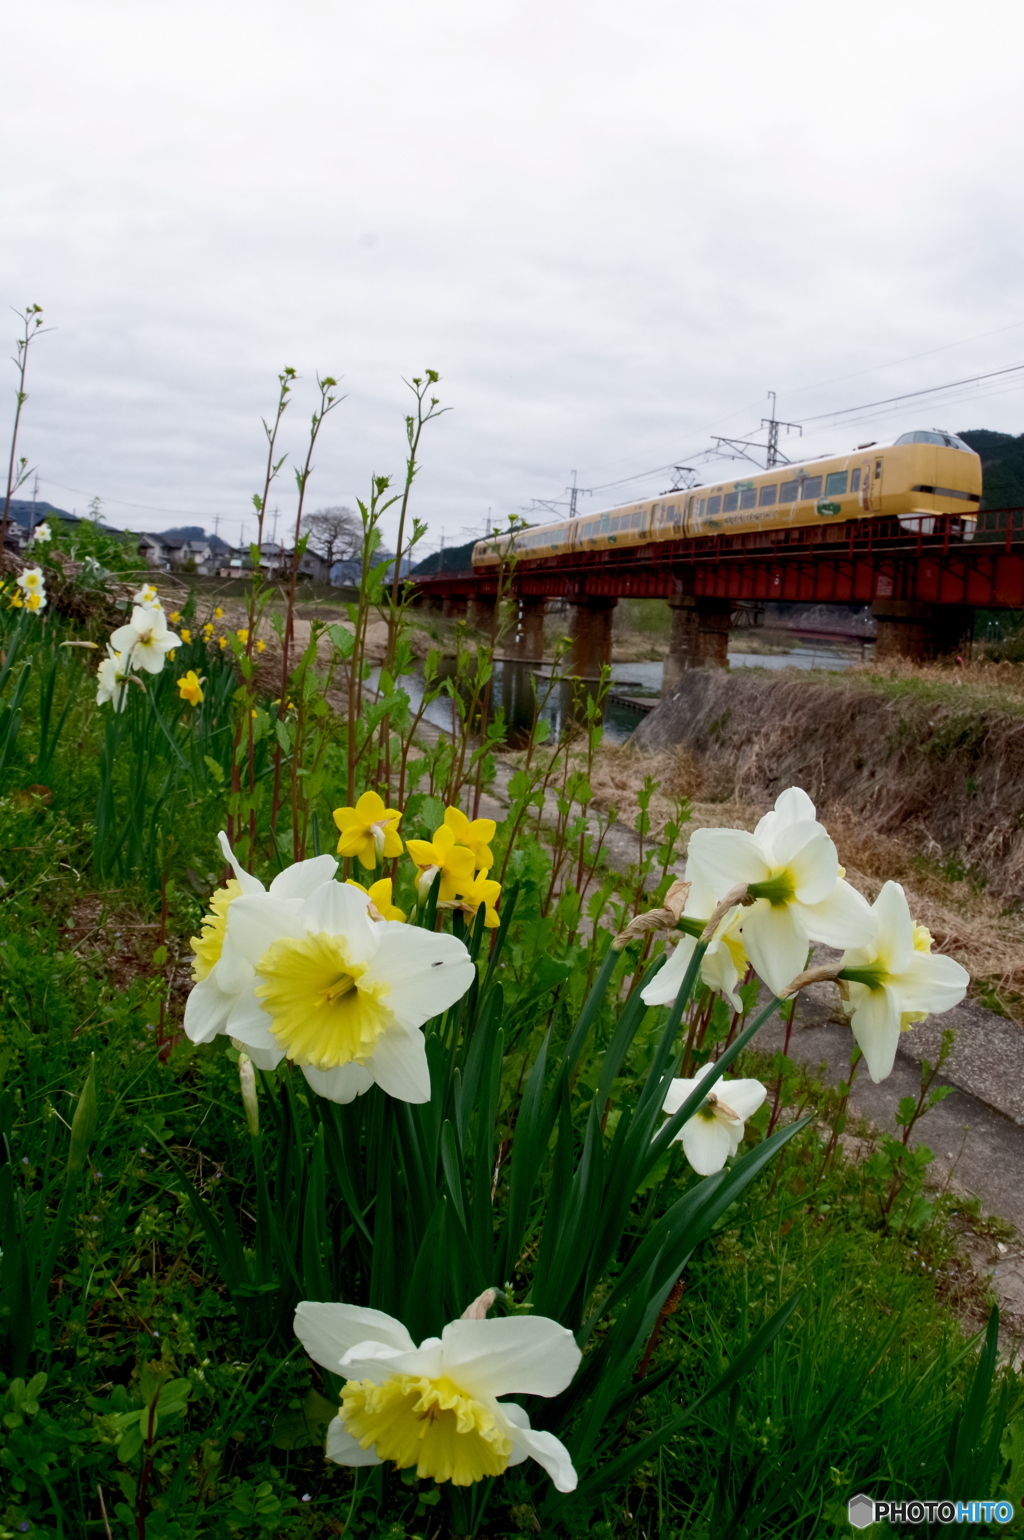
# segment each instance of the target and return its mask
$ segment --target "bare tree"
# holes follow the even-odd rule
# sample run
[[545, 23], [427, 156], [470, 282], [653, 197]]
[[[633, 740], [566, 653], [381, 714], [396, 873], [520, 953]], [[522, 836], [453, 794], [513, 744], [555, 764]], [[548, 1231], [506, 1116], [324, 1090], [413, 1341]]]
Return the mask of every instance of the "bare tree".
[[306, 516], [302, 523], [309, 537], [309, 546], [323, 556], [329, 569], [338, 561], [347, 560], [358, 554], [362, 543], [362, 533], [360, 521], [354, 511], [344, 506], [336, 506], [318, 510]]

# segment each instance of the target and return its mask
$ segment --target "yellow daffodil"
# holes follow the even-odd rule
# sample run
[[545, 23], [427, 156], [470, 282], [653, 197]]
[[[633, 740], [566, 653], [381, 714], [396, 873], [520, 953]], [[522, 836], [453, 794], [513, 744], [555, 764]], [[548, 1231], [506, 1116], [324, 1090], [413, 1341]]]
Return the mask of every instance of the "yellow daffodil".
[[10, 597], [8, 603], [8, 608], [20, 608], [24, 607], [24, 602], [19, 592], [15, 591]]
[[213, 636], [214, 628], [212, 622], [206, 622], [203, 627], [202, 630], [204, 638], [208, 641]]
[[25, 607], [32, 611], [37, 611], [46, 607], [47, 602], [45, 593], [41, 592], [32, 592], [27, 595], [25, 602]]
[[262, 639], [257, 639], [256, 644], [256, 648], [257, 652], [262, 653], [266, 648], [266, 642]]
[[446, 809], [443, 822], [452, 832], [456, 844], [472, 851], [476, 869], [488, 870], [493, 864], [493, 855], [489, 845], [496, 832], [496, 822], [489, 819], [476, 819], [472, 821], [457, 807], [451, 806]]
[[187, 628], [182, 628], [180, 634], [182, 641], [185, 645], [190, 645], [193, 640], [192, 632]]
[[217, 606], [214, 611], [214, 618], [219, 619], [223, 618], [224, 611], [223, 611], [222, 607]]
[[221, 636], [218, 640], [218, 646], [222, 649], [226, 648], [227, 643], [227, 639], [225, 636]]
[[247, 643], [249, 638], [249, 632], [248, 628], [241, 628], [236, 631], [236, 635], [238, 639], [243, 645]]
[[199, 678], [193, 669], [177, 680], [178, 689], [181, 699], [195, 706], [202, 702], [204, 695], [201, 687], [203, 682]]
[[474, 881], [475, 867], [473, 854], [468, 848], [456, 844], [455, 834], [447, 824], [442, 824], [434, 833], [432, 841], [414, 840], [407, 841], [407, 850], [419, 870], [417, 891], [421, 900], [425, 900], [438, 871], [442, 875], [437, 899], [441, 902], [449, 902], [471, 887]]
[[337, 851], [340, 856], [358, 859], [363, 867], [371, 870], [383, 860], [402, 855], [402, 842], [396, 830], [402, 816], [400, 811], [387, 808], [377, 792], [367, 791], [362, 794], [354, 807], [343, 807], [335, 810], [333, 816], [340, 833]]
[[451, 906], [459, 909], [468, 916], [475, 917], [481, 905], [485, 907], [485, 927], [492, 929], [497, 927], [500, 921], [495, 907], [500, 897], [501, 887], [499, 882], [487, 879], [486, 870], [480, 872], [461, 892], [460, 898]]
[[176, 610], [169, 612], [169, 619], [172, 624], [177, 624], [181, 619], [181, 612]]
[[383, 878], [374, 883], [367, 889], [350, 877], [346, 883], [367, 894], [370, 900], [369, 912], [372, 919], [387, 921], [404, 922], [407, 918], [406, 913], [392, 903], [393, 885], [391, 878]]

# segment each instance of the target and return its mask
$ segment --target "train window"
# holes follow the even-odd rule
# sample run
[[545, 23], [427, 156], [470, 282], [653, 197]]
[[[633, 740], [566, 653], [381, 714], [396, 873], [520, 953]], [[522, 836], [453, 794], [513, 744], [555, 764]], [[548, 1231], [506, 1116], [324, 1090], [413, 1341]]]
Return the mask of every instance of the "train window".
[[877, 459], [875, 463], [874, 479], [880, 479], [882, 474], [882, 459]]
[[759, 506], [764, 507], [768, 507], [773, 506], [776, 502], [778, 489], [776, 485], [763, 486], [760, 490]]
[[723, 502], [723, 511], [727, 513], [735, 511], [738, 506], [739, 498], [739, 494], [734, 492], [725, 495]]
[[757, 494], [756, 489], [750, 488], [742, 493], [740, 500], [740, 507], [746, 509], [755, 507], [757, 503]]
[[802, 499], [811, 500], [816, 500], [821, 496], [822, 488], [822, 476], [808, 478], [804, 481], [801, 494]]
[[949, 436], [940, 432], [934, 431], [917, 430], [903, 434], [894, 443], [899, 444], [926, 444], [943, 445], [949, 443]]
[[722, 500], [720, 496], [715, 496], [708, 499], [707, 513], [709, 517], [715, 517], [720, 513], [721, 509]]
[[620, 518], [613, 518], [611, 521], [610, 528], [613, 533], [620, 529]]
[[860, 487], [861, 471], [860, 466], [852, 470], [850, 490], [854, 493], [858, 492]]
[[699, 503], [698, 517], [703, 518], [706, 510], [706, 499], [701, 499]]
[[779, 490], [780, 502], [785, 503], [796, 501], [799, 497], [800, 482], [796, 480], [793, 480], [782, 483]]
[[[632, 515], [632, 528], [639, 528], [642, 526], [643, 516], [643, 512], [640, 511]], [[670, 508], [667, 513], [674, 514], [674, 508]]]
[[848, 476], [846, 471], [831, 473], [826, 477], [825, 491], [826, 497], [846, 495], [847, 489]]

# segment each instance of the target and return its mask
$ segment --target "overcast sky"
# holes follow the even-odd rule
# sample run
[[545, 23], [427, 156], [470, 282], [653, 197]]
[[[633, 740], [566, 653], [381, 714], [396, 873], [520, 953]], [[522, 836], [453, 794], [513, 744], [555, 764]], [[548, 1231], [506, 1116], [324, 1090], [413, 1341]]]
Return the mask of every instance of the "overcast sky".
[[[308, 506], [354, 502], [375, 473], [401, 473], [406, 377], [432, 366], [449, 413], [428, 429], [414, 507], [449, 544], [565, 489], [574, 469], [594, 508], [662, 490], [671, 462], [691, 463], [713, 434], [755, 435], [774, 388], [780, 417], [807, 423], [803, 453], [828, 452], [923, 425], [1024, 431], [1024, 373], [833, 421], [822, 415], [1024, 362], [1020, 170], [1024, 9], [1008, 0], [864, 0], [852, 7], [821, 0], [628, 0], [275, 0], [176, 0], [38, 0], [5, 8], [0, 299], [16, 309], [37, 301], [54, 329], [34, 344], [21, 447], [39, 471], [41, 497], [79, 511], [99, 495], [110, 523], [155, 530], [187, 521], [237, 539], [262, 476], [261, 416], [271, 411], [280, 367], [300, 372], [283, 446], [299, 457], [319, 371], [339, 375], [347, 398], [324, 428]], [[15, 371], [0, 377], [0, 442], [10, 430]], [[287, 467], [277, 487], [282, 530], [296, 503]]]

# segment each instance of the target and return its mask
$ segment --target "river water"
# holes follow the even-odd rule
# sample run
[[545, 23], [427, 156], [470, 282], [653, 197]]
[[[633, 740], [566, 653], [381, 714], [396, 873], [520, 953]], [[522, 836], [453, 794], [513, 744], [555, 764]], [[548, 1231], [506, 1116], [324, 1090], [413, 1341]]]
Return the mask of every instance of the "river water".
[[[578, 690], [589, 688], [585, 682], [560, 681], [552, 685], [549, 676], [533, 664], [499, 660], [495, 665], [491, 711], [503, 708], [511, 729], [510, 742], [528, 733], [540, 701], [540, 716], [549, 723], [553, 737], [559, 735], [571, 719]], [[612, 688], [604, 710], [604, 735], [607, 742], [624, 743], [642, 719], [643, 713], [624, 705], [614, 697], [631, 696], [651, 700], [660, 694], [663, 669], [662, 661], [612, 664]], [[820, 668], [838, 672], [861, 660], [860, 648], [805, 644], [786, 654], [729, 653], [730, 668], [758, 667], [773, 670], [789, 667]], [[452, 704], [449, 696], [441, 696], [427, 707], [424, 718], [447, 732], [452, 730]], [[419, 673], [401, 678], [415, 711], [423, 699], [423, 677]], [[376, 688], [377, 673], [375, 669], [368, 682]]]

